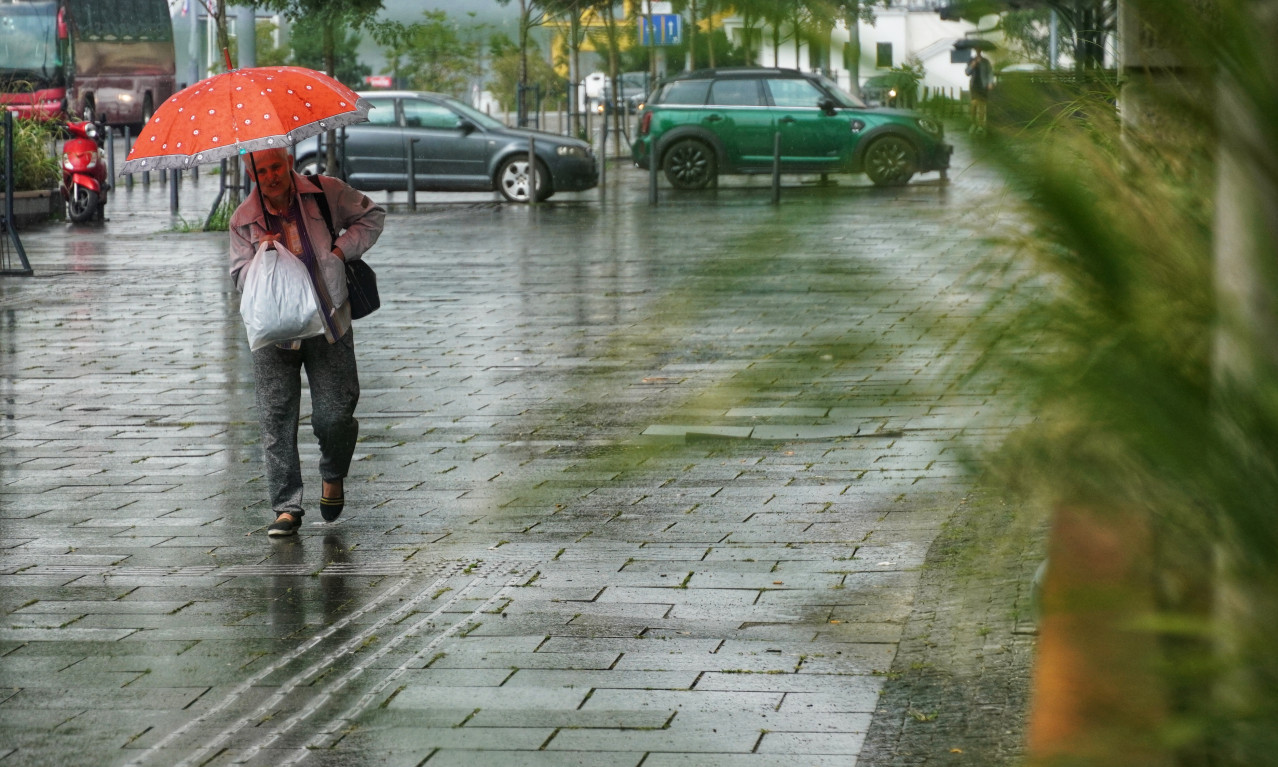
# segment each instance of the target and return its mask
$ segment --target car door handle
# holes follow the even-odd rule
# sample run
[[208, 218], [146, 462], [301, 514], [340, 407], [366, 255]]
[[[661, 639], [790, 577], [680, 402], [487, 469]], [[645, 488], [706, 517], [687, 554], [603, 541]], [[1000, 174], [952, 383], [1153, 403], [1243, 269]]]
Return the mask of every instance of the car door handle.
[[792, 124], [796, 122], [795, 117], [787, 116], [780, 119], [778, 123], [789, 125], [787, 124]]
[[715, 122], [720, 121], [724, 119], [723, 117], [717, 114], [711, 114], [705, 118], [705, 122]]

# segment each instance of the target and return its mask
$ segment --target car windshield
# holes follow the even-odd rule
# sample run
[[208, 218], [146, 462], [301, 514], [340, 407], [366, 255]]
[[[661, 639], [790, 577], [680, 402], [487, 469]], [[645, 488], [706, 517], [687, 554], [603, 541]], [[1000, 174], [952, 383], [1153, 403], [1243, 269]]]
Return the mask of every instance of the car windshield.
[[506, 127], [503, 123], [476, 109], [465, 103], [453, 98], [446, 98], [444, 100], [448, 106], [474, 122], [481, 127], [488, 129], [498, 129]]
[[867, 106], [862, 100], [848, 93], [844, 90], [834, 81], [822, 75], [818, 79], [821, 84], [829, 93], [835, 101], [837, 106], [855, 108], [866, 108]]

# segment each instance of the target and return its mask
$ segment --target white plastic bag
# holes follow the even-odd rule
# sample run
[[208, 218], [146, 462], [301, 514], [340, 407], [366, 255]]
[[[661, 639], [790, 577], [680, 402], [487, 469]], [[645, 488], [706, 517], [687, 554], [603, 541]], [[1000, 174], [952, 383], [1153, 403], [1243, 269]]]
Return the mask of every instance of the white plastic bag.
[[280, 244], [262, 243], [247, 269], [240, 308], [251, 349], [255, 351], [271, 344], [316, 336], [324, 332], [323, 322], [319, 312], [315, 289], [306, 266], [294, 255]]

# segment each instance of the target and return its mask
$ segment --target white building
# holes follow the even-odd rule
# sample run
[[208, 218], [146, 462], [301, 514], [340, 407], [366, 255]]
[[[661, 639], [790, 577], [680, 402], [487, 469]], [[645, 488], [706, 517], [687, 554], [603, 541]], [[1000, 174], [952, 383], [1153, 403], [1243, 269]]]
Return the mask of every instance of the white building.
[[[774, 49], [770, 29], [753, 29], [758, 65], [796, 68], [805, 71], [822, 71], [855, 93], [867, 79], [904, 64], [913, 57], [922, 62], [925, 73], [921, 86], [934, 90], [942, 89], [956, 96], [969, 85], [965, 69], [970, 53], [965, 50], [955, 50], [953, 43], [978, 34], [978, 27], [968, 22], [942, 20], [935, 3], [924, 0], [899, 0], [887, 8], [875, 8], [875, 24], [859, 23], [856, 31], [860, 40], [860, 49], [858, 81], [853, 88], [845, 57], [852, 49], [849, 45], [851, 35], [846, 24], [840, 21], [830, 34], [828, 56], [801, 40], [797, 51], [794, 39], [783, 39], [779, 49]], [[735, 45], [741, 45], [747, 33], [739, 16], [724, 19], [723, 29]], [[982, 27], [990, 28], [995, 20], [992, 16]]]

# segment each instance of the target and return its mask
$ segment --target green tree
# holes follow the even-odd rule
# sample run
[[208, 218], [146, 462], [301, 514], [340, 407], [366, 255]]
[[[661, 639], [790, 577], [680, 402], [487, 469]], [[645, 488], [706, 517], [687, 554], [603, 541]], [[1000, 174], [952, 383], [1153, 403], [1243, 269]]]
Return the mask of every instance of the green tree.
[[577, 89], [581, 81], [580, 51], [586, 37], [586, 26], [582, 21], [605, 3], [610, 3], [612, 0], [543, 0], [548, 11], [552, 16], [561, 20], [566, 27], [567, 57], [569, 80], [572, 86], [572, 100], [574, 105], [570, 111], [573, 117], [572, 134], [577, 135], [581, 129], [576, 104], [580, 99]]
[[[518, 59], [518, 71], [517, 84], [523, 88], [525, 93], [530, 93], [530, 89], [533, 85], [533, 74], [529, 67], [536, 67], [536, 63], [529, 60], [530, 48], [536, 48], [530, 37], [532, 30], [545, 24], [547, 20], [547, 11], [546, 0], [516, 0], [519, 8], [517, 41]], [[527, 101], [516, 99], [516, 109], [519, 125], [526, 124], [529, 105]], [[513, 0], [496, 0], [500, 5], [508, 6]], [[494, 67], [498, 62], [494, 61]]]
[[565, 84], [563, 79], [541, 52], [535, 42], [530, 42], [527, 50], [521, 50], [519, 46], [504, 35], [495, 35], [490, 44], [493, 56], [489, 88], [505, 110], [517, 104], [519, 88], [522, 82], [526, 89], [524, 117], [535, 108], [534, 97], [535, 91], [539, 86], [545, 108], [557, 109], [563, 104], [565, 97]]
[[[1104, 66], [1104, 52], [1109, 42], [1117, 32], [1118, 0], [1043, 0], [1042, 4], [1057, 11], [1063, 35], [1072, 40], [1075, 65], [1080, 71], [1097, 69]], [[1013, 5], [1021, 5], [1008, 0], [955, 0], [942, 14], [943, 18], [963, 19], [974, 21], [991, 14], [1006, 14], [1013, 10]]]
[[275, 46], [275, 33], [278, 28], [273, 22], [263, 20], [257, 22], [255, 27], [256, 37], [256, 57], [258, 66], [275, 66], [282, 65], [287, 63], [290, 50], [288, 46]]
[[471, 79], [479, 74], [478, 43], [464, 40], [460, 26], [450, 20], [444, 11], [428, 10], [423, 12], [424, 21], [408, 25], [393, 21], [377, 23], [370, 27], [375, 40], [383, 47], [390, 71], [397, 84], [405, 80], [410, 88], [456, 95], [463, 93]]
[[333, 32], [330, 42], [326, 42], [328, 35], [323, 18], [304, 17], [293, 22], [291, 26], [291, 43], [292, 49], [291, 62], [296, 65], [327, 72], [325, 45], [332, 44], [336, 67], [330, 74], [348, 87], [358, 88], [363, 86], [364, 77], [371, 74], [371, 68], [359, 62], [357, 53], [360, 37], [348, 29], [339, 29]]
[[1050, 20], [1051, 10], [1046, 8], [1009, 11], [1001, 16], [999, 27], [1008, 45], [1010, 55], [1016, 59], [1050, 68]]

